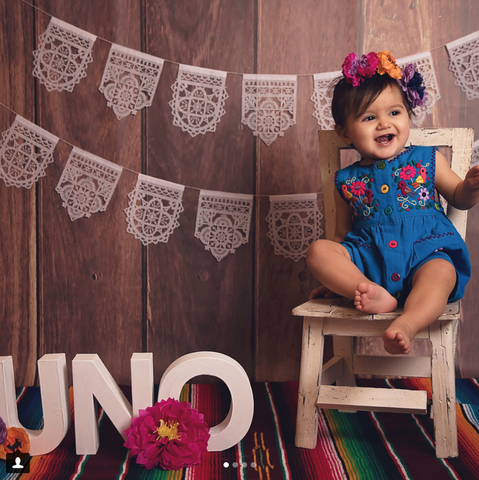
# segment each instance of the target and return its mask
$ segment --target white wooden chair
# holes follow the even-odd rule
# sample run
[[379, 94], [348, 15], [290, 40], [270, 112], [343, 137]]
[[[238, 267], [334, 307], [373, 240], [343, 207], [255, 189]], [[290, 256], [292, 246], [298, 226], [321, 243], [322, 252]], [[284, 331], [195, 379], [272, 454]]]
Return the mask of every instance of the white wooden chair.
[[[416, 338], [428, 338], [432, 347], [430, 357], [357, 355], [353, 353], [353, 337], [380, 337], [389, 324], [397, 317], [400, 310], [384, 314], [361, 314], [347, 298], [333, 299], [314, 299], [295, 308], [292, 315], [304, 317], [296, 433], [295, 443], [297, 447], [312, 448], [316, 446], [318, 422], [318, 408], [337, 409], [354, 412], [358, 410], [425, 414], [427, 410], [427, 393], [423, 391], [398, 390], [383, 388], [360, 388], [355, 386], [355, 374], [409, 377], [430, 377], [432, 382], [432, 398], [431, 415], [434, 421], [436, 445], [436, 456], [440, 458], [454, 457], [458, 456], [454, 364], [455, 358], [457, 325], [460, 317], [459, 302], [448, 305], [443, 315], [429, 327], [419, 333]], [[463, 179], [469, 168], [472, 156], [473, 130], [464, 128], [448, 129], [412, 129], [408, 144], [452, 147], [451, 168]], [[325, 212], [326, 238], [333, 239], [335, 230], [334, 174], [340, 166], [340, 150], [350, 147], [337, 137], [334, 131], [319, 131], [319, 139], [321, 170]], [[467, 211], [460, 211], [448, 206], [448, 216], [464, 239], [466, 231]], [[333, 335], [334, 357], [323, 366], [324, 335]]]

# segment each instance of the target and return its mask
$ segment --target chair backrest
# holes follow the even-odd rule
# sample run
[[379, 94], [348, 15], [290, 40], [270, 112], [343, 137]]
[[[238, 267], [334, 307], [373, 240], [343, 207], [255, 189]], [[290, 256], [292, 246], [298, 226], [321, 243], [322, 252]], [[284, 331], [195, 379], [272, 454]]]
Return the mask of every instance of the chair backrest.
[[[426, 128], [424, 129], [411, 129], [407, 145], [451, 147], [451, 168], [460, 178], [464, 178], [471, 164], [474, 135], [474, 130], [470, 128], [442, 128], [438, 129]], [[341, 157], [340, 150], [352, 148], [340, 139], [333, 130], [319, 131], [319, 144], [321, 177], [325, 215], [325, 225], [326, 239], [334, 239], [336, 218], [334, 196], [334, 180], [335, 172], [341, 168]], [[467, 222], [467, 210], [461, 211], [448, 205], [447, 215], [463, 238], [465, 239]]]

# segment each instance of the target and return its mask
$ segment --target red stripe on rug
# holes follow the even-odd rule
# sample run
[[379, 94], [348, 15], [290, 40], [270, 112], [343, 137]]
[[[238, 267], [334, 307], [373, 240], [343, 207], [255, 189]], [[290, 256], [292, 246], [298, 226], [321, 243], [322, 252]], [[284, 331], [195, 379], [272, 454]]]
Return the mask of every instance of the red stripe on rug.
[[290, 382], [286, 383], [270, 383], [279, 415], [285, 448], [293, 480], [301, 478], [308, 479], [337, 480], [346, 478], [344, 467], [328, 428], [322, 411], [319, 412], [319, 424], [317, 445], [315, 449], [307, 449], [299, 448], [294, 445], [296, 422], [296, 417], [299, 382]]
[[471, 424], [464, 413], [462, 406], [457, 405], [458, 444], [460, 455], [460, 457], [447, 460], [453, 469], [457, 472], [458, 476], [461, 480], [472, 479], [477, 480], [479, 467], [479, 435], [477, 430], [474, 425]]

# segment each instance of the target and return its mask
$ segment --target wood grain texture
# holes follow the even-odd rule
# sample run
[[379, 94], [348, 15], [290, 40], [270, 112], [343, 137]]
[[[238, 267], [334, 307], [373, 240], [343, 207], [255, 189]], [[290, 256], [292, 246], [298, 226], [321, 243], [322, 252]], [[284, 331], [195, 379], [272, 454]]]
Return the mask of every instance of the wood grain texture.
[[[93, 214], [90, 218], [81, 218], [72, 223], [55, 188], [71, 150], [69, 143], [124, 167], [137, 171], [141, 170], [141, 115], [129, 116], [119, 122], [98, 89], [110, 47], [106, 41], [97, 40], [92, 53], [94, 61], [87, 66], [87, 78], [82, 79], [72, 92], [47, 92], [44, 86], [38, 86], [38, 124], [64, 140], [55, 151], [55, 162], [44, 182], [40, 183], [38, 217], [39, 307], [39, 356], [47, 353], [66, 352], [68, 366], [76, 353], [97, 353], [118, 382], [130, 383], [130, 355], [142, 350], [142, 245], [126, 232], [124, 209], [127, 205], [127, 195], [134, 187], [137, 179], [130, 172], [124, 171], [106, 212]], [[118, 0], [73, 2], [53, 0], [39, 2], [40, 8], [73, 25], [118, 44], [139, 50], [141, 46], [141, 19], [138, 1], [130, 0]], [[44, 32], [49, 20], [45, 14], [37, 13], [36, 32]]]
[[[241, 75], [228, 74], [226, 81], [228, 97], [225, 103], [226, 112], [214, 132], [193, 137], [174, 125], [171, 110], [168, 104], [172, 97], [170, 86], [176, 81], [178, 67], [170, 63], [165, 65], [153, 107], [148, 110], [147, 145], [147, 174], [187, 186], [183, 196], [184, 211], [180, 216], [180, 224], [167, 243], [148, 247], [147, 273], [148, 283], [148, 317], [147, 350], [154, 352], [155, 371], [160, 373], [174, 360], [184, 354], [200, 350], [219, 351], [236, 359], [250, 375], [254, 376], [253, 337], [253, 289], [254, 235], [252, 227], [248, 242], [218, 262], [199, 240], [194, 237], [199, 189], [248, 194], [254, 194], [254, 143], [251, 132], [241, 125]], [[252, 72], [254, 67], [254, 0], [244, 0], [236, 2], [188, 0], [180, 3], [147, 1], [146, 24], [148, 53], [188, 65], [230, 72]]]
[[[0, 350], [3, 355], [12, 355], [17, 385], [32, 385], [35, 379], [37, 352], [37, 309], [36, 298], [37, 294], [36, 279], [37, 272], [36, 257], [36, 186], [29, 190], [12, 186], [7, 188], [1, 181], [0, 194], [1, 243], [0, 264], [0, 318], [2, 329], [0, 337]], [[28, 120], [35, 121], [34, 83], [31, 74], [31, 65], [28, 60], [33, 40], [33, 12], [21, 3], [13, 0], [2, 0], [0, 4], [0, 28], [2, 32], [0, 39], [0, 101]], [[2, 133], [8, 129], [15, 118], [14, 114], [1, 107], [0, 124]]]
[[[293, 3], [285, 1], [274, 2], [259, 0], [258, 73], [284, 74], [315, 73], [337, 70], [344, 58], [350, 45], [357, 43], [358, 2], [349, 2], [346, 9], [344, 2], [303, 0]], [[299, 372], [301, 333], [301, 323], [291, 317], [291, 309], [306, 300], [316, 282], [307, 269], [304, 258], [297, 262], [274, 254], [274, 249], [267, 235], [267, 226], [265, 219], [269, 210], [269, 199], [263, 196], [258, 203], [257, 228], [258, 246], [256, 280], [256, 319], [256, 379], [261, 380], [282, 380], [298, 378]], [[321, 191], [317, 138], [318, 124], [313, 116], [314, 106], [310, 99], [313, 88], [311, 76], [298, 77], [297, 124], [286, 131], [284, 135], [268, 147], [258, 139], [257, 176], [257, 193], [261, 195], [276, 195], [317, 192]], [[342, 39], [338, 49], [338, 31]]]
[[[445, 43], [478, 30], [479, 6], [474, 0], [436, 1], [358, 0], [239, 0], [231, 3], [218, 0], [115, 0], [71, 2], [66, 0], [37, 0], [36, 5], [60, 19], [110, 41], [183, 64], [240, 73], [307, 74], [298, 78], [297, 123], [268, 148], [241, 121], [241, 75], [228, 74], [226, 112], [214, 133], [192, 137], [173, 124], [169, 103], [178, 65], [166, 62], [151, 108], [118, 121], [98, 89], [110, 47], [109, 43], [97, 38], [86, 76], [71, 92], [48, 92], [33, 76], [33, 50], [50, 17], [17, 0], [0, 0], [0, 24], [4, 34], [0, 40], [0, 100], [26, 118], [61, 138], [46, 176], [31, 190], [7, 187], [0, 181], [1, 223], [0, 285], [2, 289], [0, 353], [13, 355], [18, 386], [34, 383], [37, 358], [45, 353], [66, 352], [68, 366], [76, 353], [97, 352], [118, 383], [130, 383], [129, 358], [134, 351], [154, 352], [156, 382], [168, 364], [182, 354], [198, 350], [214, 350], [230, 355], [242, 364], [252, 379], [278, 381], [298, 379], [302, 323], [291, 315], [291, 309], [304, 302], [317, 283], [307, 270], [304, 259], [296, 262], [276, 255], [267, 234], [268, 195], [318, 192], [318, 205], [323, 209], [316, 120], [312, 115], [313, 74], [338, 70], [346, 54], [389, 48], [397, 58], [431, 49], [442, 96], [423, 126], [446, 127], [469, 126], [479, 131], [479, 100], [468, 100], [449, 71]], [[193, 237], [199, 189], [258, 194], [249, 242], [219, 262]], [[130, 169], [124, 171], [107, 211], [71, 223], [55, 188], [73, 145]], [[127, 232], [124, 210], [128, 205], [127, 194], [134, 189], [138, 172], [186, 185], [180, 223], [167, 244], [144, 246]], [[479, 229], [478, 207], [469, 212], [468, 237], [473, 273], [462, 306], [464, 314], [457, 343], [460, 376], [478, 376], [479, 355], [475, 343], [479, 328], [476, 321], [479, 256], [475, 244]], [[3, 108], [0, 122], [3, 132], [12, 123], [14, 115]], [[362, 353], [378, 351], [375, 343], [362, 345]]]

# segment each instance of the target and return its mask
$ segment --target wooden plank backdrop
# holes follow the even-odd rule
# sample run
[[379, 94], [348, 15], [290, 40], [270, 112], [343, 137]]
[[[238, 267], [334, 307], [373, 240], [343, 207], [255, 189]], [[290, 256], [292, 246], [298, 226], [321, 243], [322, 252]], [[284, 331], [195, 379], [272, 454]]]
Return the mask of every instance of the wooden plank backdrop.
[[[118, 383], [130, 384], [129, 362], [132, 352], [153, 351], [156, 383], [168, 365], [182, 354], [200, 350], [220, 351], [238, 360], [253, 380], [285, 381], [299, 378], [301, 322], [291, 315], [291, 308], [305, 301], [316, 284], [302, 259], [297, 262], [274, 254], [265, 219], [269, 210], [269, 195], [319, 192], [318, 201], [322, 210], [316, 119], [312, 115], [313, 73], [339, 70], [346, 54], [389, 49], [397, 58], [431, 50], [442, 96], [423, 126], [479, 128], [478, 100], [470, 100], [454, 83], [444, 44], [479, 29], [479, 6], [474, 0], [428, 1], [372, 0], [239, 0], [231, 3], [219, 0], [115, 0], [71, 2], [67, 0], [32, 0], [38, 10], [19, 0], [0, 0], [0, 103], [61, 138], [46, 176], [30, 190], [7, 187], [0, 181], [2, 289], [0, 355], [13, 355], [17, 385], [34, 384], [37, 359], [46, 353], [66, 352], [68, 365], [77, 353], [98, 353]], [[49, 92], [32, 76], [33, 52], [50, 19], [49, 14], [98, 36], [86, 75], [72, 92]], [[98, 88], [112, 42], [166, 59], [152, 107], [118, 121]], [[297, 123], [268, 147], [241, 123], [241, 73], [297, 74], [298, 78]], [[169, 102], [179, 63], [230, 72], [227, 78], [226, 112], [215, 132], [193, 137], [174, 126]], [[125, 167], [107, 211], [71, 222], [54, 190], [73, 145]], [[249, 242], [218, 263], [194, 235], [199, 189], [257, 195]], [[168, 242], [145, 247], [126, 231], [125, 208], [139, 172], [186, 186], [183, 198], [184, 212]], [[479, 353], [475, 343], [479, 330], [475, 317], [478, 305], [479, 257], [475, 246], [479, 228], [479, 214], [476, 206], [469, 214], [468, 241], [474, 273], [463, 302], [463, 321], [459, 332], [458, 374], [467, 377], [479, 376]], [[1, 106], [0, 125], [4, 132], [15, 118], [13, 112]], [[357, 346], [362, 352], [383, 350], [379, 344], [368, 340]]]
[[[2, 332], [0, 339], [2, 355], [12, 355], [16, 368], [18, 385], [32, 385], [35, 378], [37, 351], [37, 291], [36, 220], [36, 203], [35, 188], [30, 190], [7, 188], [3, 182], [0, 188], [1, 230], [0, 276], [1, 294], [0, 305]], [[1, 101], [25, 118], [34, 121], [35, 114], [34, 83], [31, 73], [31, 50], [34, 40], [33, 16], [31, 9], [25, 9], [20, 2], [2, 3], [0, 5], [0, 65], [0, 77]], [[14, 113], [2, 108], [0, 123], [3, 133], [15, 119]]]

